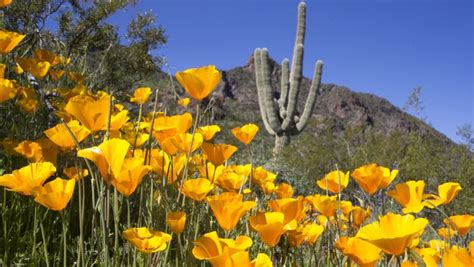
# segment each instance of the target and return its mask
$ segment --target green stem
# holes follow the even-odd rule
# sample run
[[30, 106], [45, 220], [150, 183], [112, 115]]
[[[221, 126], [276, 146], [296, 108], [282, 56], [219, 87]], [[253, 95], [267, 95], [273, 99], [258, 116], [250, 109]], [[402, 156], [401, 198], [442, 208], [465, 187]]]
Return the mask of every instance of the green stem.
[[43, 247], [44, 257], [46, 264], [47, 267], [51, 266], [50, 265], [49, 262], [47, 246], [47, 243], [44, 230], [43, 224], [43, 220], [41, 220], [40, 223], [40, 227], [42, 238]]
[[63, 249], [63, 266], [66, 267], [67, 267], [67, 234], [66, 219], [64, 213], [64, 211], [60, 211], [60, 213], [62, 220], [62, 231]]

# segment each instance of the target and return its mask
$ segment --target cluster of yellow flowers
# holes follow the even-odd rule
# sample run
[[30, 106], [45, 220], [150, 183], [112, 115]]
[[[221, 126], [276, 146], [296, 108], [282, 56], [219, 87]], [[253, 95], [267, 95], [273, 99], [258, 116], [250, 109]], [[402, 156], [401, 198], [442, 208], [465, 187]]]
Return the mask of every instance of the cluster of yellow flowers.
[[[250, 249], [264, 249], [271, 254], [273, 248], [285, 243], [293, 247], [321, 247], [321, 251], [332, 251], [335, 257], [346, 257], [361, 266], [375, 266], [382, 261], [398, 261], [405, 266], [439, 266], [474, 266], [474, 241], [463, 240], [474, 225], [474, 215], [446, 216], [440, 207], [451, 203], [462, 188], [458, 183], [450, 182], [439, 185], [437, 194], [424, 194], [425, 181], [409, 181], [395, 185], [393, 189], [387, 191], [398, 175], [398, 170], [392, 170], [376, 164], [368, 164], [355, 169], [352, 173], [334, 170], [315, 182], [324, 193], [305, 196], [294, 196], [294, 191], [289, 183], [276, 183], [277, 175], [260, 166], [229, 164], [229, 160], [238, 149], [237, 145], [213, 143], [214, 136], [222, 130], [218, 125], [200, 125], [200, 102], [210, 94], [221, 80], [221, 75], [214, 65], [177, 72], [176, 78], [192, 99], [197, 101], [195, 119], [189, 111], [174, 116], [154, 111], [142, 117], [142, 108], [152, 94], [151, 88], [145, 87], [137, 88], [129, 101], [140, 106], [140, 114], [135, 122], [129, 122], [129, 111], [106, 92], [91, 92], [84, 86], [84, 78], [79, 74], [71, 72], [67, 75], [75, 84], [74, 88], [57, 90], [62, 100], [54, 104], [61, 122], [44, 132], [45, 138], [16, 142], [8, 138], [2, 142], [5, 151], [23, 156], [29, 161], [28, 165], [0, 177], [0, 185], [11, 191], [28, 196], [49, 209], [57, 211], [64, 210], [72, 198], [76, 183], [82, 183], [88, 175], [95, 182], [100, 181], [126, 198], [136, 191], [144, 177], [148, 177], [158, 189], [155, 197], [167, 203], [165, 224], [178, 237], [189, 227], [196, 229], [191, 252], [195, 259], [208, 261], [214, 266], [272, 266], [276, 256], [258, 252], [252, 261]], [[49, 75], [52, 80], [63, 79], [64, 70], [51, 67], [69, 64], [70, 60], [44, 50], [36, 50], [33, 58], [16, 58], [15, 74], [29, 73], [38, 80]], [[173, 235], [138, 225], [124, 230], [121, 235], [142, 253], [153, 253], [168, 250]], [[35, 111], [25, 103], [32, 100], [31, 89], [20, 86], [15, 80], [4, 78], [5, 65], [0, 65], [0, 103], [19, 97], [24, 101], [25, 111]], [[434, 232], [440, 238], [427, 241], [422, 238], [427, 227], [434, 230], [428, 219], [414, 217], [425, 208], [435, 209], [443, 214], [445, 225]], [[232, 135], [250, 151], [251, 144], [259, 129], [254, 123], [231, 129]], [[0, 30], [0, 54], [9, 54], [26, 36]], [[370, 204], [379, 191], [382, 199], [388, 196], [400, 205], [404, 214], [387, 213]], [[211, 222], [212, 231], [202, 234], [198, 225], [190, 225], [187, 214], [192, 213], [192, 223], [200, 225], [200, 212], [210, 208], [214, 218], [201, 218]], [[359, 198], [344, 193], [349, 184], [351, 176], [364, 193]], [[74, 157], [75, 161], [57, 165], [57, 155]], [[191, 98], [181, 98], [177, 103], [185, 111], [191, 102]], [[50, 179], [60, 169], [69, 179]], [[199, 211], [186, 210], [186, 203]], [[79, 159], [86, 163], [87, 168], [83, 168]], [[327, 244], [320, 240], [326, 234]], [[1, 7], [10, 1], [0, 1]]]

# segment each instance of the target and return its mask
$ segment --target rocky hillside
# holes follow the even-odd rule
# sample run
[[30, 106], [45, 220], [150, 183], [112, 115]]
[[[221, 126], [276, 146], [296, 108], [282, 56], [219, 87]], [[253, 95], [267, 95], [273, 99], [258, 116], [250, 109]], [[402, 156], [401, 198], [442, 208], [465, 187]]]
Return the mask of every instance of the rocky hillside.
[[[404, 133], [416, 132], [427, 138], [432, 138], [446, 145], [454, 145], [450, 139], [422, 121], [406, 113], [383, 98], [370, 94], [355, 92], [346, 87], [333, 84], [323, 84], [318, 96], [312, 120], [306, 131], [313, 131], [315, 135], [323, 128], [329, 127], [336, 135], [341, 133], [349, 127], [362, 127], [367, 129], [372, 128], [384, 135], [396, 131]], [[220, 106], [220, 118], [231, 116], [238, 120], [244, 115], [246, 119], [250, 119], [256, 122], [261, 122], [258, 104], [253, 62], [252, 56], [245, 66], [232, 69], [224, 72], [224, 78], [215, 95]], [[299, 110], [301, 113], [311, 83], [310, 79], [304, 78], [299, 98]], [[273, 76], [272, 80], [274, 88], [279, 90], [281, 67], [273, 60], [270, 65]], [[276, 98], [280, 92], [275, 91]]]

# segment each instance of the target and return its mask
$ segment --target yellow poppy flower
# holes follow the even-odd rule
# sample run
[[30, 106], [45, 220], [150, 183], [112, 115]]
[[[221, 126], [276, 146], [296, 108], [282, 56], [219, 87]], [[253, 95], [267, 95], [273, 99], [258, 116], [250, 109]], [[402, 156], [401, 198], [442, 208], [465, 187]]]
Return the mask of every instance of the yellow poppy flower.
[[426, 266], [427, 267], [438, 267], [439, 258], [439, 254], [437, 250], [430, 247], [425, 247], [427, 248], [414, 248], [412, 251], [422, 258], [423, 261]]
[[57, 55], [50, 51], [42, 49], [38, 49], [34, 51], [34, 55], [37, 60], [40, 61], [44, 61], [49, 62], [51, 66], [54, 66], [62, 63], [64, 59], [63, 58], [63, 57]]
[[87, 169], [81, 169], [79, 170], [75, 167], [71, 167], [63, 169], [63, 173], [70, 179], [74, 179], [74, 180], [78, 181], [87, 176], [88, 176], [89, 173]]
[[0, 30], [0, 54], [5, 54], [9, 53], [24, 39], [26, 35], [19, 34], [19, 33]]
[[448, 240], [452, 238], [457, 234], [455, 230], [453, 228], [449, 227], [442, 227], [437, 230], [438, 235], [445, 240]]
[[36, 59], [32, 58], [26, 58], [18, 57], [17, 59], [16, 57], [16, 62], [20, 65], [23, 70], [28, 72], [32, 75], [37, 79], [43, 79], [47, 74], [51, 66], [50, 62], [44, 61], [37, 61]]
[[368, 242], [356, 237], [340, 237], [336, 242], [335, 246], [346, 256], [358, 264], [362, 267], [374, 267], [378, 261], [380, 257], [381, 249]]
[[398, 174], [400, 172], [397, 169], [391, 170], [385, 167], [381, 166], [379, 166], [383, 173], [383, 177], [381, 182], [379, 186], [381, 189], [385, 189], [386, 188], [391, 184]]
[[179, 134], [169, 138], [171, 143], [177, 148], [179, 152], [187, 154], [191, 152], [193, 152], [200, 147], [203, 142], [203, 136], [199, 133], [195, 133], [194, 135], [189, 133], [183, 133]]
[[147, 173], [151, 171], [152, 167], [143, 164], [144, 159], [139, 157], [135, 157], [133, 158], [126, 158], [123, 163], [120, 173], [112, 178], [110, 182], [121, 194], [127, 197], [131, 195], [135, 191], [142, 179]]
[[[78, 151], [77, 154], [78, 157], [82, 157], [93, 161], [98, 168], [102, 177], [107, 181], [110, 181], [114, 177], [118, 177], [120, 174], [124, 160], [130, 146], [128, 142], [124, 140], [115, 138], [113, 139], [107, 140], [98, 146], [84, 149]], [[110, 168], [110, 174], [108, 173]]]
[[378, 166], [378, 165], [373, 163], [373, 164], [364, 165], [356, 169], [352, 174], [352, 176], [354, 179], [364, 191], [371, 195], [375, 193], [378, 189], [383, 188], [382, 185], [386, 187], [395, 177], [397, 172], [393, 172], [393, 179], [391, 172], [387, 173], [386, 168]]
[[310, 223], [300, 226], [295, 230], [291, 230], [286, 233], [289, 242], [291, 246], [295, 247], [299, 247], [305, 241], [310, 244], [314, 244], [318, 238], [322, 233], [324, 231], [324, 227], [320, 225], [312, 223]]
[[277, 196], [277, 198], [291, 198], [293, 195], [294, 190], [293, 189], [291, 185], [287, 183], [281, 183], [277, 185], [274, 192]]
[[207, 197], [207, 201], [213, 212], [215, 218], [222, 229], [227, 230], [232, 230], [237, 224], [241, 217], [257, 204], [253, 201], [242, 201], [243, 195], [232, 192], [227, 192], [219, 195]]
[[167, 246], [167, 242], [168, 242], [173, 238], [169, 234], [158, 231], [154, 231], [149, 229], [145, 227], [138, 228], [130, 228], [123, 231], [123, 237], [133, 244], [140, 252], [147, 253], [153, 253], [165, 250]]
[[43, 186], [35, 189], [34, 192], [35, 197], [34, 201], [52, 210], [58, 211], [62, 210], [66, 207], [73, 195], [75, 186], [75, 180], [73, 179], [65, 180], [60, 178], [56, 178], [56, 179], [52, 181], [47, 183]]
[[239, 127], [233, 128], [231, 131], [235, 138], [236, 138], [241, 142], [246, 145], [248, 145], [254, 138], [259, 129], [258, 125], [252, 124], [247, 124], [241, 127]]
[[423, 201], [423, 194], [425, 185], [424, 181], [420, 180], [421, 181], [408, 181], [405, 183], [397, 184], [394, 190], [387, 192], [387, 194], [403, 207], [402, 211], [405, 213], [418, 213], [426, 206], [426, 202]]
[[11, 4], [13, 0], [0, 0], [0, 7], [5, 7]]
[[6, 65], [2, 63], [0, 63], [0, 79], [4, 79], [5, 72], [6, 68]]
[[297, 198], [287, 198], [268, 201], [268, 205], [273, 211], [282, 212], [285, 216], [284, 220], [284, 224], [286, 224], [293, 220], [295, 220], [298, 222], [302, 220], [306, 215], [304, 207], [304, 197], [300, 196]]
[[195, 258], [201, 260], [206, 260], [210, 262], [212, 266], [223, 266], [228, 267], [249, 266], [248, 252], [244, 251], [252, 246], [252, 240], [246, 236], [238, 236], [235, 240], [219, 238], [216, 231], [207, 233], [193, 241], [194, 247], [191, 252]]
[[209, 143], [203, 142], [205, 143], [202, 143], [201, 147], [204, 153], [209, 161], [216, 166], [222, 165], [225, 161], [226, 161], [237, 151], [237, 147], [231, 145], [223, 144], [215, 144]]
[[286, 224], [284, 223], [285, 215], [281, 212], [267, 212], [263, 213], [259, 212], [254, 216], [249, 217], [249, 222], [253, 230], [257, 232], [264, 243], [270, 247], [276, 246], [280, 240], [280, 237], [285, 233], [290, 230], [295, 230], [297, 226], [297, 221], [293, 220]]
[[416, 218], [410, 214], [402, 215], [391, 213], [389, 213], [384, 216], [380, 217], [379, 220], [365, 226], [359, 230], [356, 236], [369, 242], [383, 250], [386, 254], [399, 255], [403, 254], [405, 250], [412, 242], [412, 241], [421, 236], [428, 223], [428, 220], [424, 218]]
[[428, 194], [427, 194], [423, 196], [427, 203], [427, 206], [431, 208], [437, 207], [437, 206], [449, 204], [451, 202], [452, 202], [457, 195], [462, 189], [462, 188], [459, 183], [453, 182], [448, 182], [442, 184], [438, 186], [438, 195]]
[[166, 219], [166, 223], [173, 233], [178, 234], [178, 235], [183, 232], [185, 226], [186, 220], [186, 213], [184, 212], [169, 212], [167, 215]]
[[133, 97], [130, 98], [130, 102], [138, 104], [143, 104], [147, 102], [149, 97], [151, 94], [151, 88], [149, 87], [142, 87], [135, 89]]
[[60, 78], [64, 75], [65, 71], [63, 70], [54, 70], [50, 69], [48, 73], [53, 81], [59, 81]]
[[[44, 131], [45, 135], [54, 143], [58, 146], [66, 150], [76, 147], [74, 141], [70, 134], [62, 123], [61, 123], [53, 127]], [[83, 141], [90, 133], [91, 131], [79, 124], [79, 122], [75, 120], [71, 120], [71, 121], [67, 123], [68, 128], [70, 129], [73, 134], [75, 138], [79, 143]]]
[[363, 207], [355, 206], [351, 211], [352, 219], [351, 217], [352, 225], [352, 226], [356, 228], [360, 227], [363, 223], [369, 219], [371, 215], [371, 211], [370, 207], [366, 209], [361, 208]]
[[466, 267], [470, 267], [474, 266], [474, 257], [472, 257], [469, 253], [466, 248], [461, 248], [457, 246], [452, 246], [451, 248], [447, 248], [446, 252], [443, 254], [442, 261], [442, 266], [453, 266]]
[[14, 98], [17, 92], [17, 89], [15, 85], [14, 81], [6, 79], [0, 78], [0, 103], [10, 99]]
[[226, 171], [218, 177], [215, 181], [216, 185], [227, 191], [239, 191], [240, 189], [247, 180], [247, 177], [243, 175], [230, 171]]
[[190, 98], [181, 98], [183, 99], [179, 99], [177, 102], [177, 104], [183, 107], [184, 107], [188, 106], [190, 102]]
[[216, 133], [220, 132], [221, 130], [221, 128], [217, 125], [206, 125], [208, 126], [204, 126], [197, 128], [196, 132], [202, 134], [204, 140], [208, 141], [212, 139]]
[[147, 142], [149, 138], [149, 134], [137, 132], [139, 133], [135, 134], [135, 131], [132, 130], [132, 131], [126, 133], [124, 137], [131, 145], [137, 148], [141, 146]]
[[217, 166], [218, 167], [214, 166], [211, 162], [208, 162], [205, 166], [201, 166], [198, 168], [199, 172], [202, 177], [206, 177], [208, 179], [212, 182], [213, 182], [225, 172], [226, 170], [225, 166], [221, 165]]
[[184, 133], [190, 129], [192, 125], [192, 115], [189, 113], [185, 113], [181, 115], [169, 116], [158, 116], [155, 120], [153, 126], [153, 136], [159, 141], [173, 136], [179, 134]]
[[464, 214], [466, 215], [458, 215], [450, 216], [449, 219], [445, 219], [444, 222], [446, 225], [450, 225], [453, 229], [456, 229], [459, 235], [462, 236], [466, 235], [470, 231], [473, 226], [474, 228], [474, 216], [472, 215]]
[[56, 172], [56, 168], [52, 163], [48, 162], [42, 162], [40, 163], [33, 163], [18, 170], [13, 171], [11, 174], [6, 174], [0, 177], [0, 186], [6, 187], [10, 190], [27, 196], [32, 195], [35, 188], [39, 187], [52, 175]]
[[321, 194], [316, 194], [312, 196], [307, 196], [306, 199], [312, 205], [313, 209], [317, 211], [329, 219], [330, 218], [334, 216], [336, 211], [338, 207], [337, 197], [336, 195], [332, 196], [320, 195]]
[[341, 171], [332, 171], [316, 182], [319, 187], [324, 190], [327, 190], [333, 193], [339, 193], [346, 188], [349, 182], [349, 172], [346, 172], [345, 174]]
[[207, 97], [211, 93], [221, 80], [221, 75], [219, 71], [212, 65], [208, 66], [184, 70], [186, 71], [176, 73], [176, 77], [178, 81], [183, 87], [190, 96], [199, 101]]
[[[82, 125], [91, 131], [94, 132], [107, 129], [109, 114], [110, 96], [108, 95], [100, 98], [96, 100], [89, 96], [85, 95], [79, 95], [69, 99], [69, 100], [65, 107], [65, 111], [73, 116], [80, 121]], [[125, 124], [128, 119], [128, 110], [123, 110], [115, 114], [111, 115], [110, 130], [117, 131]]]
[[196, 201], [201, 201], [205, 199], [207, 194], [214, 188], [213, 184], [208, 179], [204, 178], [199, 178], [195, 179], [190, 179], [185, 181], [182, 188], [182, 193], [186, 196]]
[[44, 138], [33, 141], [26, 140], [20, 143], [15, 147], [15, 151], [24, 157], [31, 161], [36, 162], [43, 162], [48, 161], [54, 164], [56, 163], [58, 151], [57, 146], [48, 139], [47, 138]]
[[252, 261], [250, 263], [250, 267], [273, 267], [273, 263], [268, 255], [264, 253], [258, 253], [256, 258]]
[[186, 155], [183, 154], [171, 157], [163, 151], [155, 149], [151, 150], [150, 164], [154, 172], [158, 174], [162, 177], [166, 177], [167, 183], [171, 183], [175, 182], [178, 176], [184, 168], [186, 161]]
[[256, 185], [261, 186], [268, 182], [274, 182], [274, 181], [276, 178], [276, 174], [273, 173], [266, 170], [261, 166], [257, 167], [252, 169], [252, 183]]

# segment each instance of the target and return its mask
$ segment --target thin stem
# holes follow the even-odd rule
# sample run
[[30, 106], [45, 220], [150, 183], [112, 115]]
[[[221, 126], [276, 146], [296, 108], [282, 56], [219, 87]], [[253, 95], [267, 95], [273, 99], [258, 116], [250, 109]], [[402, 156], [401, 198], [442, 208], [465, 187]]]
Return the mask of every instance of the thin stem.
[[63, 249], [63, 266], [66, 267], [67, 267], [67, 233], [66, 220], [65, 215], [63, 209], [60, 213], [62, 220], [62, 231]]
[[40, 227], [42, 238], [43, 247], [44, 257], [46, 264], [47, 267], [49, 267], [50, 266], [49, 261], [48, 255], [47, 244], [44, 229], [43, 224], [43, 220], [41, 220], [40, 223]]
[[182, 188], [184, 183], [184, 180], [187, 174], [188, 165], [191, 152], [193, 143], [194, 142], [194, 138], [198, 124], [199, 124], [200, 116], [200, 103], [198, 103], [196, 109], [196, 119], [193, 127], [192, 136], [188, 152], [186, 158], [186, 160], [184, 168], [179, 187], [179, 190], [177, 199], [177, 203], [179, 203], [180, 197], [182, 192]]

